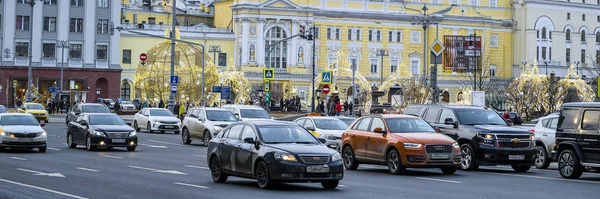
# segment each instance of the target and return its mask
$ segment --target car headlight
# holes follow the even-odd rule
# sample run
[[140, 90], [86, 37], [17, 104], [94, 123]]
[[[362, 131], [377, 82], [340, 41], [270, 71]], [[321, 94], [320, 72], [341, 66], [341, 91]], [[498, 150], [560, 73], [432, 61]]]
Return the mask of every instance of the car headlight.
[[137, 132], [136, 131], [132, 131], [129, 133], [129, 137], [136, 136], [137, 134]]
[[286, 154], [276, 153], [274, 155], [275, 159], [285, 161], [297, 162], [297, 160], [295, 156], [290, 154]]
[[342, 157], [340, 153], [334, 153], [336, 154], [332, 155], [332, 162], [341, 161], [342, 159]]
[[218, 126], [215, 126], [213, 127], [215, 131], [219, 131], [222, 130], [222, 127]]
[[335, 136], [327, 134], [321, 134], [321, 137], [329, 140], [336, 140], [337, 138]]
[[477, 134], [480, 139], [480, 144], [485, 145], [494, 145], [494, 137], [496, 137], [492, 134], [486, 133], [479, 133]]
[[407, 148], [420, 148], [422, 145], [423, 144], [411, 143], [404, 143], [404, 147]]
[[459, 149], [460, 147], [460, 145], [456, 142], [451, 145], [456, 149]]
[[103, 132], [97, 131], [93, 131], [93, 135], [98, 136], [105, 136]]
[[4, 131], [0, 131], [0, 136], [7, 136], [7, 135]]
[[535, 140], [535, 134], [530, 134], [530, 136], [531, 138], [529, 139], [534, 140]]
[[39, 137], [46, 137], [47, 135], [46, 131], [44, 131], [37, 136]]

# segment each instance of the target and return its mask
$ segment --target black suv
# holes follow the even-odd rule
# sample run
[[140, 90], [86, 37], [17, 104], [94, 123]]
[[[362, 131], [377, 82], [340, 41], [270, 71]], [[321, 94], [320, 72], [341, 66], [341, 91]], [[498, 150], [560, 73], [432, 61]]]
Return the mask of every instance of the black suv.
[[66, 120], [66, 124], [68, 127], [69, 122], [74, 121], [80, 113], [110, 113], [110, 109], [104, 104], [98, 103], [78, 103], [71, 107], [71, 108], [67, 114]]
[[600, 103], [564, 103], [559, 118], [556, 131], [556, 142], [554, 154], [560, 154], [557, 156], [559, 172], [563, 178], [576, 179], [580, 177], [585, 170], [596, 171], [600, 170]]
[[473, 106], [424, 105], [414, 105], [408, 107], [403, 114], [420, 116], [435, 127], [439, 127], [441, 132], [451, 137], [457, 141], [461, 147], [461, 168], [464, 170], [475, 170], [480, 166], [511, 165], [514, 170], [518, 172], [527, 172], [534, 163], [536, 156], [536, 148], [533, 134], [526, 130], [513, 127], [502, 118], [495, 111]]

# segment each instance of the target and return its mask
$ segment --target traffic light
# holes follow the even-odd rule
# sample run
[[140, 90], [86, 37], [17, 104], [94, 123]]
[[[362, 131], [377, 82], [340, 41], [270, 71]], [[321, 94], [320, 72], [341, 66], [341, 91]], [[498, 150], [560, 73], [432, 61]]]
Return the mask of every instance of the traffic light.
[[266, 95], [266, 101], [269, 102], [270, 100], [270, 93], [267, 92]]
[[300, 25], [300, 30], [299, 34], [300, 38], [304, 39], [308, 38], [306, 36], [305, 26], [304, 25]]

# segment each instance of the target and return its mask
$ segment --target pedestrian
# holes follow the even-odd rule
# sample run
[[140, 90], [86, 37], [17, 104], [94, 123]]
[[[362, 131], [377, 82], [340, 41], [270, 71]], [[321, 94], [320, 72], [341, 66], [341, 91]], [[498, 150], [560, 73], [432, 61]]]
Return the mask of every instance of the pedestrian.
[[350, 116], [354, 115], [353, 110], [353, 105], [354, 107], [353, 102], [350, 102], [348, 106], [349, 106], [349, 114]]
[[113, 105], [114, 112], [115, 114], [119, 114], [121, 106], [120, 108], [120, 106], [119, 101], [115, 101], [114, 106]]
[[505, 111], [503, 115], [503, 117], [505, 120], [510, 122], [511, 120], [510, 114], [509, 111]]
[[340, 101], [338, 101], [336, 105], [336, 116], [340, 116], [340, 114], [342, 110], [342, 106]]
[[346, 113], [348, 110], [348, 101], [345, 101], [343, 105], [344, 112]]
[[179, 116], [179, 110], [180, 106], [181, 106], [179, 102], [176, 102], [176, 103], [174, 107], [174, 114], [177, 116]]
[[[68, 112], [68, 111], [70, 107], [70, 103], [68, 101], [64, 100], [63, 107], [63, 111]], [[62, 111], [61, 114], [63, 113]]]
[[16, 103], [16, 108], [20, 108], [22, 104], [22, 100], [20, 99], [18, 99]]
[[162, 99], [161, 99], [158, 105], [159, 108], [164, 108], [165, 105]]

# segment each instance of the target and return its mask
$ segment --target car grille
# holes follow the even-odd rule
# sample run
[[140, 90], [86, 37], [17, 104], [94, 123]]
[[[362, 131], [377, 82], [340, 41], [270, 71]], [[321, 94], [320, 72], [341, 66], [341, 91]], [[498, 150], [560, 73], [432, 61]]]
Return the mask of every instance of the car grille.
[[127, 138], [129, 134], [128, 132], [109, 132], [105, 133], [107, 134], [109, 138]]
[[530, 142], [528, 141], [524, 142], [520, 142], [516, 143], [512, 142], [499, 142], [499, 147], [510, 148], [526, 148], [530, 147]]
[[21, 133], [11, 133], [15, 136], [13, 137], [20, 138], [33, 138], [37, 137], [38, 134], [36, 133], [27, 133], [29, 134]]
[[452, 151], [452, 146], [450, 145], [426, 145], [425, 148], [427, 153], [451, 153]]
[[160, 123], [167, 124], [176, 124], [179, 122], [167, 122], [164, 121]]
[[303, 160], [302, 161], [308, 164], [325, 164], [329, 163], [329, 156], [301, 156], [299, 157]]
[[512, 139], [516, 138], [522, 140], [528, 140], [530, 139], [530, 135], [528, 134], [496, 134], [497, 139]]

